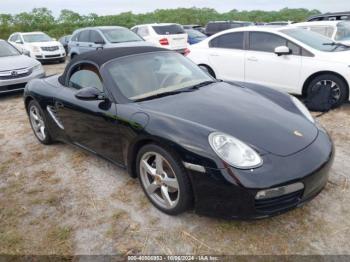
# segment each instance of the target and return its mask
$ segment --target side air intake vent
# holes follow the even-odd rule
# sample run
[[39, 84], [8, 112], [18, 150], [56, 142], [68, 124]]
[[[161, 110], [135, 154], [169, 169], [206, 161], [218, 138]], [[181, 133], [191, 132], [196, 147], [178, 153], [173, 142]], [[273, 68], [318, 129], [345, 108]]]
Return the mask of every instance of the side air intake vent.
[[56, 109], [52, 106], [47, 106], [47, 110], [54, 121], [61, 129], [64, 129], [64, 127], [57, 114]]

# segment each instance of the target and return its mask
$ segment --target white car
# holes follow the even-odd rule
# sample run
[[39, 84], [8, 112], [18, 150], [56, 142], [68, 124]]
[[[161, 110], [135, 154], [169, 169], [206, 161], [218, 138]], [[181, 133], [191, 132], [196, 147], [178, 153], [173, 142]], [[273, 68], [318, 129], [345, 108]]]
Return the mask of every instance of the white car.
[[27, 82], [33, 79], [45, 77], [45, 73], [43, 67], [38, 61], [23, 54], [13, 46], [6, 41], [0, 39], [0, 94], [14, 91], [23, 90]]
[[278, 90], [300, 95], [311, 96], [315, 90], [326, 85], [331, 87], [331, 102], [332, 107], [338, 106], [349, 99], [350, 67], [350, 48], [343, 45], [334, 43], [329, 39], [317, 33], [291, 26], [285, 27], [276, 27], [263, 26], [259, 27], [247, 27], [227, 30], [212, 36], [201, 42], [190, 47], [189, 58], [216, 77], [223, 80], [249, 82], [268, 86]]
[[17, 32], [10, 35], [8, 41], [15, 46], [20, 50], [24, 51], [28, 51], [31, 57], [36, 59], [40, 61], [53, 61], [53, 60], [61, 62], [65, 62], [66, 53], [63, 45], [59, 42], [52, 39], [46, 34], [42, 32], [37, 32], [23, 33]]
[[184, 30], [181, 25], [172, 23], [158, 23], [154, 24], [148, 24], [138, 25], [131, 28], [132, 31], [136, 33], [140, 36], [146, 41], [154, 44], [157, 46], [177, 51], [183, 54], [187, 52], [187, 48], [188, 44], [187, 43], [188, 35]]
[[313, 21], [315, 22], [311, 22], [297, 23], [292, 25], [295, 26], [312, 31], [318, 33], [319, 33], [333, 40], [333, 41], [342, 43], [350, 46], [350, 21]]

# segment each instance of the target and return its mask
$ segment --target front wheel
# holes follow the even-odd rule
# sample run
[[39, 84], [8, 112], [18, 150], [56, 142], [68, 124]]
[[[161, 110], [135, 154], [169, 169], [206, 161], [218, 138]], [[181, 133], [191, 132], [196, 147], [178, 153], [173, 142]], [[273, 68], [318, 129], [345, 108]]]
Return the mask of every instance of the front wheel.
[[40, 106], [36, 101], [32, 100], [28, 105], [27, 109], [29, 114], [30, 123], [33, 131], [37, 139], [43, 144], [52, 144], [53, 141], [47, 127], [45, 119], [44, 114]]
[[186, 171], [181, 163], [176, 156], [171, 154], [159, 146], [152, 144], [150, 144], [143, 147], [139, 152], [137, 158], [137, 173], [143, 189], [146, 195], [155, 207], [167, 214], [172, 215], [176, 215], [182, 213], [190, 207], [192, 203], [192, 192], [190, 182]]
[[319, 88], [326, 87], [330, 87], [330, 93], [329, 106], [330, 108], [334, 108], [338, 107], [342, 104], [348, 99], [349, 91], [348, 87], [345, 81], [341, 78], [335, 75], [331, 74], [324, 74], [316, 77], [309, 83], [307, 91], [307, 99], [311, 97], [314, 90], [319, 90]]

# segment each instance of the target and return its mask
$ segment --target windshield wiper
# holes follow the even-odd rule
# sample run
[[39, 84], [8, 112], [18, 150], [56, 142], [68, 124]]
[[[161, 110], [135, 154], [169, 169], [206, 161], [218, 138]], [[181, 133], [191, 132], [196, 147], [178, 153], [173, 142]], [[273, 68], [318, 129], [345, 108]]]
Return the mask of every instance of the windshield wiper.
[[350, 46], [342, 43], [336, 42], [331, 42], [327, 43], [323, 43], [323, 45], [334, 46], [338, 46], [336, 47], [340, 46], [343, 47], [350, 48]]
[[199, 89], [201, 87], [209, 85], [213, 83], [216, 83], [220, 81], [211, 80], [207, 80], [209, 81], [204, 81], [189, 87], [188, 89]]
[[151, 100], [151, 99], [163, 97], [171, 95], [175, 95], [181, 93], [187, 92], [191, 92], [193, 90], [189, 90], [183, 89], [182, 90], [172, 91], [160, 93], [156, 94], [141, 98], [135, 100], [133, 101], [138, 102], [147, 100]]

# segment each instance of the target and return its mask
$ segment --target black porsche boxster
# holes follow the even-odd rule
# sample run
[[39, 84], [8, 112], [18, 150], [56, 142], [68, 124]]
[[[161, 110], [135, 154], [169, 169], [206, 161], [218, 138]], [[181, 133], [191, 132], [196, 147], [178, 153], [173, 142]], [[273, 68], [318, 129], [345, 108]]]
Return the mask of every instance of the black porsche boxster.
[[259, 85], [228, 83], [214, 79], [182, 55], [168, 50], [154, 47], [121, 47], [82, 54], [71, 61], [61, 76], [54, 76], [32, 81], [25, 87], [24, 100], [32, 128], [39, 141], [44, 144], [62, 141], [76, 145], [127, 169], [131, 177], [138, 177], [145, 194], [157, 208], [168, 214], [175, 215], [193, 207], [200, 214], [241, 219], [262, 218], [281, 213], [301, 205], [316, 196], [326, 184], [334, 153], [332, 143], [326, 131], [316, 123], [303, 104], [291, 96]]

